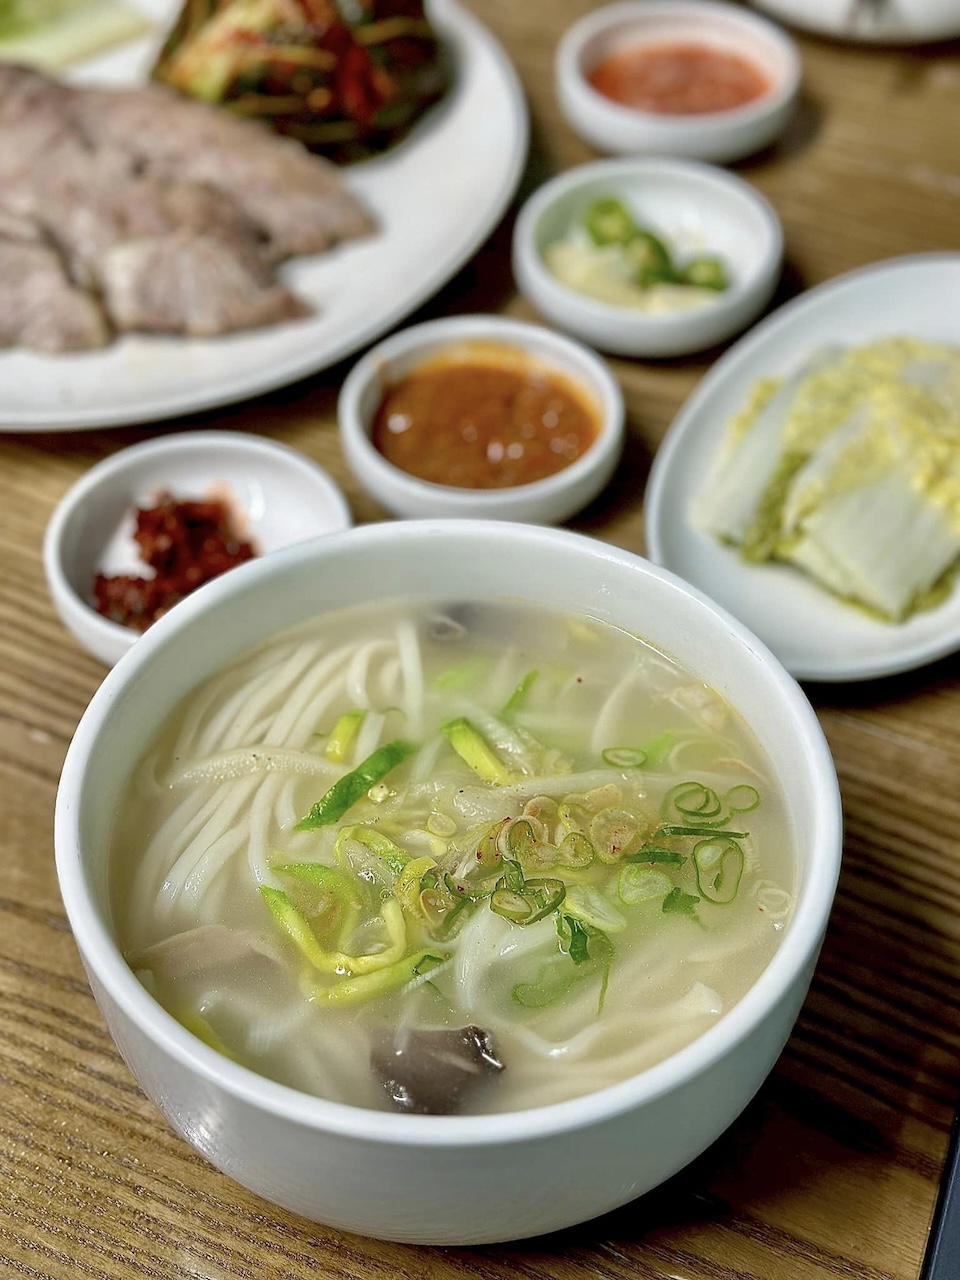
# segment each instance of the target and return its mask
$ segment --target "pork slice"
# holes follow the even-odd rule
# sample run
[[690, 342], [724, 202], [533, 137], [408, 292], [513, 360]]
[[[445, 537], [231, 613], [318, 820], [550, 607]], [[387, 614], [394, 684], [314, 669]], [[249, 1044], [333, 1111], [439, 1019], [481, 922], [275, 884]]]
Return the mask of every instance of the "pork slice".
[[170, 233], [127, 240], [107, 249], [98, 262], [99, 282], [107, 311], [118, 329], [154, 332], [181, 333], [192, 336], [210, 336], [302, 317], [310, 310], [286, 288], [237, 254], [227, 242], [217, 236], [182, 229]]
[[20, 345], [42, 353], [62, 353], [103, 347], [111, 338], [110, 327], [95, 297], [73, 285], [56, 250], [44, 242], [40, 230], [34, 227], [31, 235], [15, 235], [15, 224], [22, 221], [3, 214], [0, 235], [0, 346]]
[[71, 96], [61, 85], [39, 72], [16, 64], [0, 63], [0, 180], [6, 181], [40, 168], [49, 169], [59, 163], [62, 155], [68, 152], [90, 153], [83, 134], [71, 116]]
[[371, 218], [343, 182], [337, 167], [307, 151], [298, 141], [278, 137], [258, 122], [240, 119], [219, 108], [181, 96], [165, 86], [153, 85], [140, 89], [115, 91], [86, 88], [73, 90], [75, 120], [92, 145], [114, 147], [128, 151], [155, 177], [206, 183], [228, 194], [261, 229], [275, 258], [322, 252], [340, 241], [367, 235], [375, 228]]
[[172, 181], [168, 182], [136, 174], [131, 158], [109, 147], [81, 159], [67, 157], [64, 163], [51, 169], [44, 168], [6, 184], [3, 195], [7, 207], [42, 224], [63, 255], [74, 279], [87, 287], [99, 286], [101, 258], [118, 243], [163, 235], [180, 230], [200, 232], [221, 238], [256, 274], [264, 264], [263, 239], [257, 227], [229, 197], [207, 185]]

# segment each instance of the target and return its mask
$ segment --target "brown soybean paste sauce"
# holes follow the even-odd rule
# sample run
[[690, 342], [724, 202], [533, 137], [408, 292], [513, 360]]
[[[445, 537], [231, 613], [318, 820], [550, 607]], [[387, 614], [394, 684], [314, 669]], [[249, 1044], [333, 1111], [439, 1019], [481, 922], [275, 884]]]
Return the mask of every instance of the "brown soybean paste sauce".
[[770, 87], [760, 70], [744, 57], [728, 51], [694, 43], [628, 46], [613, 53], [599, 63], [587, 77], [596, 90], [621, 105], [661, 114], [703, 114], [736, 109], [762, 96]]
[[391, 462], [411, 475], [433, 483], [472, 489], [503, 488], [526, 484], [550, 476], [575, 462], [595, 440], [598, 428], [596, 413], [585, 394], [560, 375], [507, 351], [501, 360], [487, 352], [427, 362], [387, 389], [371, 429], [374, 446]]

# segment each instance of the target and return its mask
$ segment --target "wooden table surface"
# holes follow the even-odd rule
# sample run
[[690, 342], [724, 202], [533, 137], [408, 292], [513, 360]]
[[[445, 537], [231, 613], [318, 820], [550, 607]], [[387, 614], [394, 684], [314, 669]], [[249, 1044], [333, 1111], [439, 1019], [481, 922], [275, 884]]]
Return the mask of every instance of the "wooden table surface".
[[[0, 437], [0, 1191], [0, 1274], [29, 1277], [312, 1277], [540, 1278], [639, 1277], [654, 1280], [917, 1280], [960, 1080], [960, 844], [960, 669], [955, 657], [901, 679], [809, 691], [836, 757], [848, 821], [845, 863], [831, 926], [809, 999], [779, 1065], [748, 1110], [704, 1156], [662, 1188], [600, 1221], [529, 1243], [469, 1250], [427, 1250], [346, 1236], [279, 1211], [228, 1181], [173, 1135], [132, 1079], [115, 1051], [87, 986], [58, 894], [52, 850], [52, 815], [59, 769], [76, 722], [105, 672], [61, 628], [46, 593], [40, 560], [43, 528], [59, 497], [95, 461], [148, 436], [204, 426], [258, 431], [296, 446], [326, 466], [344, 486], [358, 522], [383, 517], [344, 470], [333, 409], [346, 365], [254, 403], [151, 429]], [[921, 250], [960, 250], [960, 45], [882, 52], [802, 38], [805, 96], [782, 143], [738, 169], [777, 205], [786, 232], [787, 264], [779, 300], [861, 264]], [[629, 406], [629, 440], [623, 464], [608, 493], [573, 526], [642, 552], [642, 496], [650, 459], [675, 413], [717, 353], [704, 358], [656, 364], [614, 361]], [[522, 190], [591, 155], [561, 121], [552, 92], [552, 51], [561, 29], [589, 6], [582, 0], [474, 0], [473, 7], [498, 35], [519, 68], [533, 115], [532, 151]], [[509, 277], [510, 216], [479, 254], [424, 311], [423, 317], [484, 308], [531, 316]]]

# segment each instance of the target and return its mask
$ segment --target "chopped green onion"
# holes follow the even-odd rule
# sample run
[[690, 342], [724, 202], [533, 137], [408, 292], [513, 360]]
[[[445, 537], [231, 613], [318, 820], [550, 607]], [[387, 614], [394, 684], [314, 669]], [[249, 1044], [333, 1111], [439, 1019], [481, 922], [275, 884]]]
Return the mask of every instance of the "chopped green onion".
[[434, 689], [438, 691], [458, 691], [468, 688], [476, 683], [484, 673], [489, 664], [486, 658], [478, 657], [447, 668], [436, 677], [433, 684]]
[[675, 734], [669, 730], [662, 733], [645, 744], [642, 749], [646, 758], [646, 764], [653, 767], [660, 766], [669, 753], [673, 745]]
[[709, 820], [717, 817], [722, 811], [722, 802], [714, 790], [694, 781], [679, 783], [669, 791], [664, 799], [664, 814], [674, 809], [683, 817], [690, 820]]
[[624, 768], [639, 768], [645, 763], [647, 758], [646, 754], [642, 749], [626, 747], [606, 748], [601, 754], [603, 761], [613, 767]]
[[624, 861], [628, 863], [645, 864], [659, 864], [675, 866], [682, 866], [686, 860], [685, 856], [677, 851], [650, 845], [642, 848], [636, 852], [627, 856]]
[[655, 833], [658, 837], [681, 836], [698, 836], [703, 837], [707, 831], [713, 836], [725, 836], [735, 839], [745, 839], [749, 833], [729, 830], [711, 830], [707, 824], [703, 826], [688, 826], [667, 824], [659, 827]]
[[373, 972], [342, 979], [327, 986], [314, 986], [310, 996], [311, 1001], [339, 1005], [350, 1005], [374, 998], [404, 985], [443, 963], [445, 958], [436, 954], [428, 949], [424, 949], [407, 956], [392, 964]]
[[377, 749], [356, 768], [339, 779], [298, 823], [295, 830], [310, 830], [335, 823], [377, 783], [416, 750], [415, 745], [402, 740], [396, 740]]
[[693, 856], [696, 872], [698, 888], [702, 896], [713, 903], [728, 904], [734, 899], [738, 891], [744, 867], [744, 853], [735, 841], [726, 837], [711, 836], [695, 845]]
[[583, 835], [577, 832], [569, 832], [560, 843], [556, 851], [557, 855], [556, 864], [573, 869], [587, 867], [593, 860], [596, 852], [589, 840]]
[[600, 811], [591, 821], [589, 832], [591, 842], [599, 859], [607, 863], [618, 863], [626, 853], [637, 837], [639, 830], [639, 822], [636, 816], [626, 809], [607, 808]]
[[336, 763], [343, 763], [346, 759], [349, 751], [355, 740], [367, 713], [362, 709], [355, 709], [341, 715], [336, 722], [328, 740], [325, 750], [326, 757]]
[[589, 942], [589, 933], [576, 917], [568, 914], [558, 915], [557, 928], [561, 943], [561, 948], [565, 950], [574, 964], [579, 966], [590, 959]]
[[761, 800], [759, 792], [756, 788], [748, 784], [738, 784], [729, 790], [724, 798], [731, 814], [750, 812], [758, 807]]
[[345, 844], [349, 841], [355, 841], [372, 853], [395, 875], [399, 876], [411, 860], [411, 856], [388, 837], [373, 827], [357, 824], [344, 827], [338, 832], [334, 848], [335, 855], [342, 865], [345, 861]]
[[512, 780], [510, 772], [473, 724], [465, 716], [446, 722], [443, 726], [443, 731], [455, 752], [482, 780], [499, 785], [508, 785]]
[[626, 928], [627, 920], [618, 909], [597, 889], [587, 885], [575, 884], [568, 887], [565, 900], [565, 911], [579, 920], [584, 924], [607, 933], [619, 932]]
[[491, 910], [502, 917], [516, 923], [527, 923], [535, 908], [535, 904], [525, 894], [503, 888], [498, 888], [493, 893], [490, 900]]
[[504, 858], [502, 862], [503, 874], [497, 887], [502, 887], [515, 892], [523, 892], [525, 884], [525, 879], [521, 864], [515, 860]]
[[534, 682], [539, 674], [538, 670], [531, 670], [521, 679], [503, 708], [501, 714], [502, 718], [508, 719], [521, 709]]
[[558, 964], [552, 964], [548, 962], [541, 969], [535, 981], [518, 983], [513, 987], [512, 998], [517, 1004], [527, 1008], [544, 1008], [554, 1003], [568, 993], [577, 980], [577, 975], [566, 968], [561, 969]]
[[662, 905], [662, 912], [670, 914], [684, 914], [692, 916], [696, 914], [696, 906], [700, 901], [699, 897], [684, 892], [677, 886], [665, 898]]
[[626, 865], [621, 869], [618, 879], [618, 895], [625, 905], [631, 906], [657, 898], [665, 898], [674, 887], [670, 877], [654, 868], [635, 865]]

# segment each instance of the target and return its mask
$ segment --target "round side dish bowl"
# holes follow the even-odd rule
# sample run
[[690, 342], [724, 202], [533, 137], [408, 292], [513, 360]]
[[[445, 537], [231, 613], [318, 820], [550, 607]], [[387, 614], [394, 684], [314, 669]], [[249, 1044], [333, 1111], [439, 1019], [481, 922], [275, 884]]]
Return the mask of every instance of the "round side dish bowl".
[[215, 496], [226, 503], [241, 536], [252, 540], [259, 556], [308, 537], [349, 528], [353, 518], [341, 490], [321, 467], [295, 450], [263, 437], [233, 432], [209, 431], [169, 435], [124, 449], [91, 468], [64, 496], [47, 525], [43, 551], [45, 573], [53, 602], [60, 619], [81, 645], [103, 664], [111, 666], [136, 642], [141, 632], [101, 615], [94, 606], [93, 587], [97, 573], [148, 576], [133, 539], [133, 510], [154, 504], [162, 491], [179, 500], [197, 500]]
[[[108, 675], [88, 707], [67, 754], [56, 804], [55, 843], [61, 892], [93, 991], [120, 1051], [143, 1088], [177, 1132], [223, 1172], [269, 1201], [313, 1220], [380, 1238], [445, 1245], [507, 1240], [560, 1229], [616, 1208], [669, 1178], [715, 1140], [746, 1105], [776, 1061], [805, 997], [831, 908], [840, 861], [841, 821], [836, 774], [819, 723], [800, 689], [763, 645], [724, 611], [679, 579], [632, 554], [565, 531], [503, 523], [442, 520], [372, 525], [300, 544], [234, 569], [160, 619]], [[782, 792], [798, 860], [795, 912], [769, 965], [738, 1003], [697, 1040], [659, 1064], [610, 1088], [552, 1106], [483, 1116], [429, 1116], [385, 1113], [324, 1101], [262, 1078], [214, 1051], [182, 1027], [141, 986], [121, 955], [111, 908], [109, 852], [114, 815], [131, 772], [173, 707], [196, 685], [269, 634], [330, 609], [396, 596], [484, 600], [513, 597], [599, 618], [645, 637], [718, 691], [743, 716], [769, 760], [772, 779]]]
[[[725, 164], [760, 150], [780, 135], [794, 110], [801, 77], [801, 63], [795, 44], [779, 27], [756, 14], [731, 5], [700, 0], [627, 0], [590, 12], [568, 29], [558, 45], [555, 63], [556, 90], [563, 115], [577, 134], [602, 153], [675, 155]], [[765, 90], [744, 105], [724, 110], [679, 115], [643, 110], [621, 104], [593, 87], [588, 77], [606, 59], [627, 49], [688, 44], [739, 57], [756, 69], [766, 82]]]
[[[371, 349], [354, 367], [343, 384], [338, 403], [338, 420], [345, 457], [358, 482], [388, 511], [402, 517], [453, 517], [508, 520], [547, 524], [567, 519], [598, 495], [613, 475], [623, 447], [625, 410], [621, 390], [607, 366], [593, 351], [544, 327], [496, 316], [478, 315], [433, 321], [402, 330]], [[532, 366], [559, 377], [590, 407], [597, 430], [596, 438], [575, 461], [543, 479], [503, 488], [469, 488], [424, 481], [393, 464], [375, 446], [371, 436], [375, 415], [387, 390], [408, 375], [438, 359], [485, 357], [499, 349], [512, 358], [529, 358]]]
[[[513, 240], [513, 271], [519, 288], [546, 319], [602, 350], [621, 355], [655, 358], [677, 356], [704, 350], [737, 334], [758, 316], [772, 296], [779, 277], [783, 253], [783, 233], [774, 208], [747, 182], [714, 166], [683, 160], [640, 158], [602, 160], [576, 167], [543, 184], [525, 203], [515, 225]], [[729, 286], [696, 308], [656, 313], [587, 296], [559, 279], [546, 264], [546, 250], [584, 222], [587, 211], [596, 201], [614, 197], [628, 209], [639, 226], [656, 234], [675, 256], [705, 254], [718, 258], [727, 270]]]

